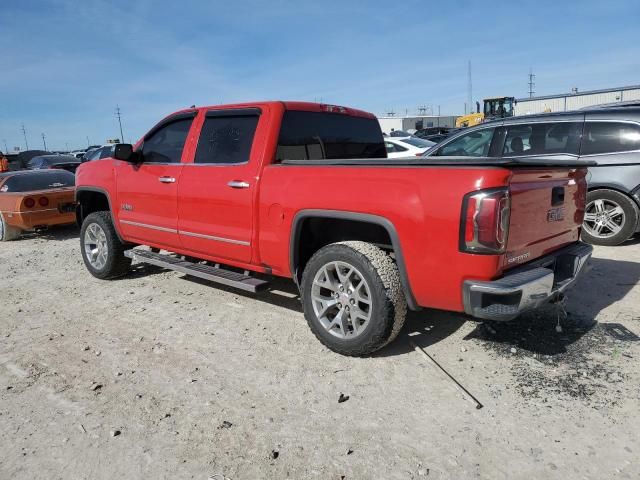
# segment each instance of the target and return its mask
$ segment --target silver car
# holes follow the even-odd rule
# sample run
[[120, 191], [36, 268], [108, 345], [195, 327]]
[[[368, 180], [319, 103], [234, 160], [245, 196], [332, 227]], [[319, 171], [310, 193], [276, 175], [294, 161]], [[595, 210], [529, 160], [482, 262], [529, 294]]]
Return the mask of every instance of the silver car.
[[609, 246], [621, 244], [640, 230], [640, 106], [624, 106], [590, 109], [570, 112], [550, 113], [508, 118], [485, 123], [462, 131], [428, 150], [424, 156], [534, 157], [539, 156], [561, 160], [572, 158], [588, 159], [597, 162], [597, 166], [590, 167], [588, 176], [589, 188], [582, 237], [592, 244]]

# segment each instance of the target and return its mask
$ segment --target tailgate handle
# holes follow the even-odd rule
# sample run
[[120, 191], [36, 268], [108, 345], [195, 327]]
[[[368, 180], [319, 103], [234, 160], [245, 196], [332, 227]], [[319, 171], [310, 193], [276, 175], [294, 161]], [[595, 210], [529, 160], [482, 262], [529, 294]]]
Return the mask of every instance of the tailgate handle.
[[552, 206], [556, 206], [561, 205], [564, 203], [565, 197], [565, 191], [564, 187], [553, 187], [552, 190]]

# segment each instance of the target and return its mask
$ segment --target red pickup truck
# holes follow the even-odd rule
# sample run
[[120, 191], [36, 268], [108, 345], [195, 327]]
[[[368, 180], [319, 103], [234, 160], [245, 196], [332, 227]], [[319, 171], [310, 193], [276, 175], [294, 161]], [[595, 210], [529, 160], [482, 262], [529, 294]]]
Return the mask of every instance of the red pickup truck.
[[372, 114], [346, 107], [300, 102], [266, 102], [193, 108], [177, 112], [160, 121], [136, 145], [118, 144], [111, 158], [83, 164], [77, 171], [77, 217], [81, 226], [81, 254], [90, 273], [103, 280], [125, 274], [134, 259], [253, 292], [268, 288], [270, 275], [292, 278], [299, 288], [305, 316], [313, 333], [330, 349], [346, 355], [367, 355], [393, 340], [402, 327], [407, 309], [426, 307], [462, 312], [479, 319], [508, 320], [559, 297], [578, 275], [591, 253], [591, 247], [578, 241], [585, 206], [587, 162], [533, 159], [428, 157], [388, 160], [379, 124]]

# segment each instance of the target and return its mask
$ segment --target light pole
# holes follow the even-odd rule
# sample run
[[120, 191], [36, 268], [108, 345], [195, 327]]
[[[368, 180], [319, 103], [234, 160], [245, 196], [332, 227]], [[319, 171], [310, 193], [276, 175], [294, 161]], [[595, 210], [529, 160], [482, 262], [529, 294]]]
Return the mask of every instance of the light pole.
[[118, 119], [120, 131], [120, 142], [124, 142], [124, 138], [122, 129], [121, 118], [121, 112], [119, 107], [117, 104], [116, 109], [116, 115]]
[[44, 133], [41, 134], [43, 142], [44, 150], [47, 151], [47, 147], [45, 138], [46, 138]]
[[26, 150], [29, 150], [27, 138], [26, 134], [26, 130], [24, 124], [24, 122], [21, 127], [21, 130], [23, 134], [25, 142]]

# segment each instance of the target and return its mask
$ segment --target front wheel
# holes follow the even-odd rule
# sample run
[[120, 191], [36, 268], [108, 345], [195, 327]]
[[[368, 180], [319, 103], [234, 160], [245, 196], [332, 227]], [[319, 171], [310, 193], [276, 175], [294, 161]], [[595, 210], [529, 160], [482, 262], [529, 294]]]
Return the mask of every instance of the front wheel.
[[617, 191], [605, 189], [588, 192], [582, 236], [585, 241], [594, 245], [613, 246], [621, 244], [633, 235], [638, 223], [638, 207], [629, 197]]
[[94, 277], [102, 279], [109, 279], [121, 276], [128, 272], [132, 261], [124, 255], [125, 246], [120, 240], [113, 224], [110, 212], [100, 211], [89, 214], [83, 221], [80, 236], [81, 252], [86, 267]]
[[376, 351], [392, 341], [399, 333], [406, 317], [407, 307], [400, 280], [398, 268], [390, 256], [381, 249], [371, 244], [359, 241], [348, 241], [328, 245], [316, 252], [306, 265], [302, 280], [302, 294], [305, 317], [312, 331], [323, 344], [336, 353], [352, 356], [363, 356]]

